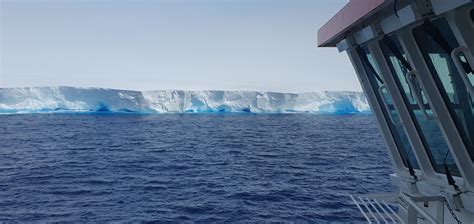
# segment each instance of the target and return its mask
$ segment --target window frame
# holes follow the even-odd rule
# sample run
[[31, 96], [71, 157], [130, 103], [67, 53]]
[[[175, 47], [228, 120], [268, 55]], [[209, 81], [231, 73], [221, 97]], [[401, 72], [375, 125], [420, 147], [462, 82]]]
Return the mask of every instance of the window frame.
[[[458, 186], [462, 186], [470, 190], [474, 190], [474, 165], [470, 158], [463, 142], [451, 116], [447, 107], [447, 106], [426, 62], [421, 51], [418, 46], [413, 34], [413, 30], [423, 24], [423, 22], [419, 21], [396, 32], [403, 48], [408, 58], [412, 63], [412, 65], [419, 75], [419, 80], [424, 89], [427, 93], [427, 99], [436, 117], [443, 117], [443, 119], [437, 119], [444, 137], [447, 141], [449, 149], [458, 167], [462, 177], [454, 177]], [[447, 183], [445, 174], [436, 173], [429, 178], [445, 184]], [[446, 18], [446, 15], [442, 15], [429, 20], [432, 21], [441, 18]], [[449, 23], [451, 27], [451, 29], [453, 24]]]
[[[407, 133], [408, 133], [414, 149], [414, 153], [416, 156], [424, 177], [435, 177], [437, 172], [435, 170], [430, 157], [427, 147], [427, 143], [424, 139], [424, 134], [419, 126], [414, 114], [410, 110], [410, 105], [407, 101], [403, 87], [398, 83], [397, 78], [398, 74], [394, 73], [387, 59], [380, 42], [384, 38], [380, 38], [372, 44], [371, 50], [376, 54], [379, 65], [382, 70], [382, 75], [386, 81], [388, 88], [395, 99], [394, 103], [400, 115]], [[412, 62], [407, 57], [407, 61], [413, 69], [414, 66]]]
[[398, 148], [388, 123], [390, 118], [386, 117], [385, 113], [382, 112], [382, 105], [378, 103], [378, 100], [375, 92], [371, 85], [361, 59], [356, 49], [354, 48], [350, 48], [346, 51], [354, 67], [361, 85], [369, 103], [376, 118], [378, 122], [377, 123], [382, 134], [382, 136], [389, 152], [394, 169], [398, 176], [409, 179], [412, 179], [407, 168], [405, 167], [401, 157], [399, 153]]
[[[421, 171], [421, 167], [417, 156], [415, 153], [414, 147], [410, 138], [410, 133], [406, 130], [402, 116], [399, 111], [397, 106], [395, 104], [393, 94], [389, 89], [391, 88], [387, 86], [386, 76], [385, 78], [383, 74], [383, 69], [378, 58], [373, 49], [373, 43], [377, 41], [372, 41], [365, 45], [359, 46], [360, 50], [362, 50], [362, 48], [366, 48], [367, 53], [372, 55], [375, 65], [371, 65], [372, 67], [377, 66], [370, 72], [375, 72], [374, 77], [370, 77], [370, 75], [366, 74], [369, 80], [369, 84], [373, 90], [376, 94], [377, 102], [381, 105], [382, 112], [387, 119], [387, 122], [392, 133], [395, 142], [397, 146], [397, 150], [400, 157], [401, 158], [405, 168], [410, 172], [410, 168]], [[388, 96], [390, 96], [392, 102], [393, 108], [397, 115], [400, 122], [400, 124], [394, 123], [392, 120], [392, 111], [391, 109], [387, 111], [388, 107], [384, 105], [387, 101], [386, 96], [382, 94], [378, 91], [382, 85], [388, 88]], [[409, 156], [409, 151], [404, 147], [408, 144], [415, 157], [416, 164], [410, 164], [409, 160], [404, 158], [405, 156]], [[407, 143], [403, 142], [402, 137], [406, 137]], [[381, 83], [376, 87], [374, 82]], [[363, 57], [359, 54], [365, 53], [363, 52], [358, 52], [360, 57]], [[401, 128], [396, 125], [403, 126]], [[376, 80], [383, 80], [383, 82]]]

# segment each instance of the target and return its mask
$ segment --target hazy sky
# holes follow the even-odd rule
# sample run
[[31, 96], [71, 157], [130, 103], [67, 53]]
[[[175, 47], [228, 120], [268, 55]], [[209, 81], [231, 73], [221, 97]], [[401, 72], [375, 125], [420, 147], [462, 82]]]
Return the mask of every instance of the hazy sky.
[[316, 31], [345, 4], [348, 0], [0, 0], [1, 40], [0, 87], [44, 86], [71, 85], [143, 90], [156, 89], [183, 89], [188, 90], [221, 89], [225, 90], [236, 89], [299, 92], [319, 90], [361, 90], [355, 74], [346, 54], [339, 54], [335, 48], [324, 49], [316, 47]]

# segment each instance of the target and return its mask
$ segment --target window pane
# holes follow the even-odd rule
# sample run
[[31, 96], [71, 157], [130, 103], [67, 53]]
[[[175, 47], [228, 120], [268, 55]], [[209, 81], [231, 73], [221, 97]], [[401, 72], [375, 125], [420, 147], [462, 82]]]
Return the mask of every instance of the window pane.
[[[474, 160], [474, 106], [473, 101], [461, 76], [466, 75], [470, 76], [470, 85], [474, 84], [472, 74], [460, 74], [457, 69], [451, 57], [451, 53], [455, 48], [460, 47], [449, 25], [445, 19], [439, 19], [423, 25], [414, 30], [414, 36], [436, 82], [448, 107], [450, 114], [454, 121], [472, 160]], [[469, 67], [465, 57], [462, 54], [459, 58], [468, 69]]]
[[[396, 36], [387, 36], [380, 43], [381, 48], [384, 53], [385, 58], [388, 63], [394, 77], [399, 88], [403, 93], [403, 98], [408, 108], [417, 130], [430, 158], [432, 165], [437, 172], [443, 173], [445, 172], [443, 164], [445, 163], [445, 157], [447, 166], [454, 167], [450, 170], [453, 175], [459, 175], [459, 172], [449, 150], [440, 128], [437, 124], [436, 120], [432, 119], [427, 119], [423, 114], [416, 102], [413, 91], [417, 91], [420, 94], [424, 94], [419, 86], [415, 86], [416, 90], [411, 90], [405, 75], [412, 69], [406, 58], [406, 56], [401, 45]], [[433, 113], [425, 97], [423, 97], [425, 106], [429, 115], [433, 116]]]
[[[389, 93], [384, 88], [382, 92], [384, 96], [380, 95], [379, 88], [384, 84], [382, 78], [381, 78], [379, 69], [372, 54], [369, 51], [367, 47], [361, 47], [358, 52], [362, 60], [370, 82], [371, 86], [376, 94], [377, 100], [382, 109], [383, 114], [389, 125], [390, 130], [394, 138], [399, 152], [405, 166], [408, 167], [408, 163], [415, 169], [420, 169], [418, 164], [412, 148], [405, 131], [402, 125], [398, 114], [394, 107], [392, 99]], [[386, 101], [391, 111], [386, 110], [384, 104]], [[384, 103], [383, 99], [385, 99]]]

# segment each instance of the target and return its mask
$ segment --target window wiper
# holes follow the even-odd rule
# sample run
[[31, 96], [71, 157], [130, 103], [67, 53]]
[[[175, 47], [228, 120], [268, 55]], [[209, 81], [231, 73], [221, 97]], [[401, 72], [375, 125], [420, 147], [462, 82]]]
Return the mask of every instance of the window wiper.
[[[397, 59], [401, 61], [407, 69], [411, 71], [412, 69], [411, 65], [406, 60], [398, 49], [394, 47], [390, 47], [384, 43], [385, 46], [389, 47], [389, 49], [397, 58]], [[369, 61], [367, 55], [359, 49], [359, 54], [363, 56], [360, 57], [362, 58], [362, 62], [368, 66], [371, 71], [382, 84], [384, 84], [383, 80], [381, 79], [379, 75], [375, 70], [372, 65]], [[406, 164], [409, 171], [410, 176], [412, 176], [416, 182], [418, 178], [410, 161], [409, 160], [409, 154], [405, 151], [403, 151], [404, 156], [402, 158]]]
[[[450, 54], [454, 49], [443, 36], [442, 32], [435, 26], [429, 21], [425, 21], [425, 24], [423, 25], [423, 29], [436, 43], [446, 54], [450, 55]], [[451, 173], [448, 165], [446, 161], [448, 156], [450, 153], [449, 149], [448, 149], [445, 156], [443, 163], [443, 167], [445, 171], [446, 177], [449, 185], [453, 186], [454, 189], [459, 192], [459, 187], [457, 186], [455, 181]], [[463, 66], [465, 66], [464, 63]]]
[[402, 53], [396, 46], [393, 40], [392, 40], [387, 36], [383, 38], [381, 42], [382, 43], [382, 47], [384, 47], [389, 51], [394, 54], [397, 59], [410, 71], [412, 71], [412, 68], [410, 64], [405, 58]]
[[379, 75], [378, 73], [369, 61], [368, 57], [366, 53], [362, 51], [363, 50], [359, 47], [357, 50], [361, 58], [363, 64], [365, 64], [364, 68], [365, 67], [369, 67], [368, 68], [372, 74], [373, 73], [377, 80], [382, 84], [384, 84], [383, 80], [382, 79]]
[[[417, 177], [415, 172], [412, 166], [410, 160], [409, 162], [409, 158], [405, 158], [405, 159], [407, 166], [407, 167], [409, 171], [410, 176], [412, 176], [416, 182], [418, 179], [418, 177]], [[404, 152], [407, 154], [406, 157], [407, 155], [408, 157], [408, 153]]]
[[453, 186], [453, 187], [458, 193], [460, 190], [458, 186], [457, 186], [455, 181], [451, 173], [450, 172], [449, 168], [446, 161], [448, 156], [450, 153], [449, 148], [447, 151], [443, 162], [443, 166], [446, 174], [447, 180], [449, 185]]

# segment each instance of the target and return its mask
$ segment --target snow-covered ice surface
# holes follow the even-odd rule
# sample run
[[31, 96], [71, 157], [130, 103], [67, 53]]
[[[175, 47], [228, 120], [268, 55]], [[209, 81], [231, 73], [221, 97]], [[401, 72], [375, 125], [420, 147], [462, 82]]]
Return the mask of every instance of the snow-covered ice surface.
[[308, 112], [313, 113], [369, 113], [370, 109], [367, 100], [362, 92], [339, 91], [319, 91], [295, 94], [288, 93], [246, 91], [220, 91], [216, 90], [200, 91], [165, 90], [151, 91], [137, 91], [97, 88], [55, 87], [29, 87], [25, 88], [0, 88], [0, 114], [25, 113], [81, 112], [99, 112], [103, 111], [114, 112], [159, 113], [204, 113], [227, 112], [276, 113]]

